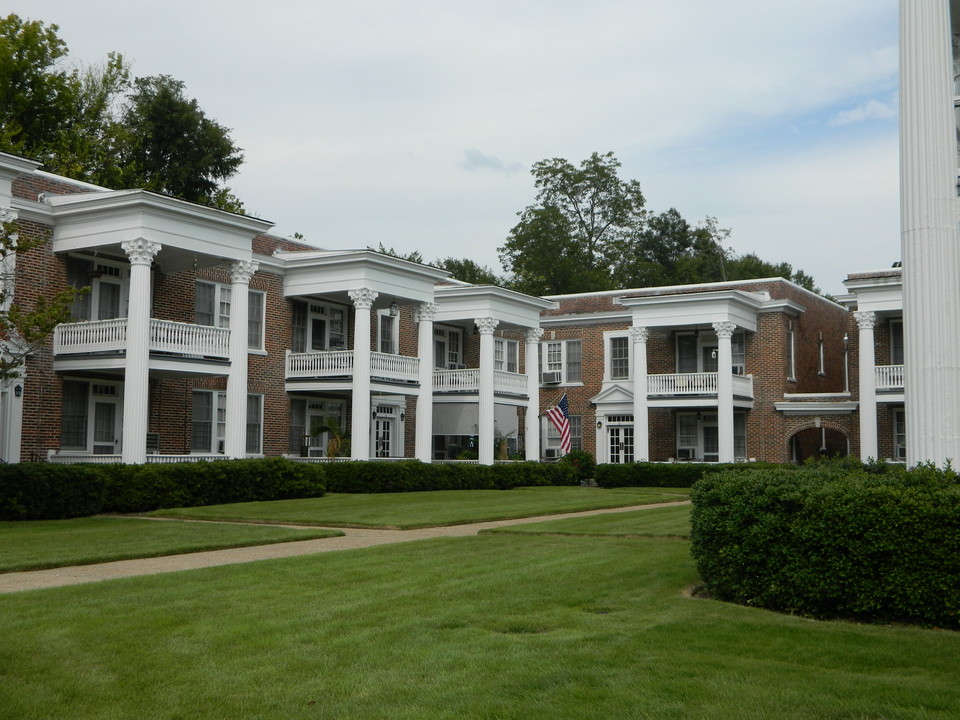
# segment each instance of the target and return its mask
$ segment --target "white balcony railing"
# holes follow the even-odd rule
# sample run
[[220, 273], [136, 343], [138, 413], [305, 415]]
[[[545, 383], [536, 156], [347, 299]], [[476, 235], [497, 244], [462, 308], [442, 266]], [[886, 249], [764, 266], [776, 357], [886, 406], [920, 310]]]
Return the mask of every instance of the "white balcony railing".
[[370, 360], [372, 376], [389, 380], [409, 382], [418, 382], [419, 365], [420, 359], [416, 357], [373, 352]]
[[888, 365], [886, 366], [875, 366], [876, 389], [879, 391], [900, 390], [904, 389], [904, 365]]
[[[173, 353], [191, 356], [229, 358], [229, 329], [154, 319], [149, 320], [149, 351]], [[62, 324], [56, 327], [54, 333], [54, 354], [71, 354], [125, 351], [127, 344], [127, 328], [128, 322], [126, 318]]]
[[[286, 379], [309, 379], [339, 377], [352, 377], [354, 372], [354, 352], [349, 350], [300, 353], [286, 352]], [[410, 382], [418, 382], [419, 358], [399, 355], [373, 352], [370, 356], [371, 376], [391, 381]]]
[[[718, 372], [706, 372], [704, 373], [681, 373], [648, 375], [647, 382], [648, 395], [654, 396], [713, 395], [718, 395]], [[733, 391], [735, 395], [753, 398], [753, 380], [752, 375], [733, 375]]]
[[494, 385], [495, 393], [504, 393], [518, 395], [527, 395], [528, 391], [527, 380], [527, 376], [518, 373], [494, 370]]
[[480, 371], [476, 368], [471, 369], [447, 370], [435, 370], [433, 376], [434, 392], [453, 392], [476, 391], [479, 389], [480, 381]]

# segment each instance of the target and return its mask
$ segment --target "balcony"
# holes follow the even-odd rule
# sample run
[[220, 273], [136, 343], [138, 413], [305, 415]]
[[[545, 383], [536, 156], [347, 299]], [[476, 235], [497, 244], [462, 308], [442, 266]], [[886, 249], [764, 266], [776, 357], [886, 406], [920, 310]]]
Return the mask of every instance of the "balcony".
[[[478, 392], [480, 387], [480, 370], [476, 368], [469, 369], [449, 370], [436, 370], [433, 375], [434, 393], [455, 393], [459, 392], [472, 393]], [[526, 375], [510, 372], [494, 370], [494, 393], [498, 395], [510, 395], [527, 396], [527, 379]]]
[[904, 389], [904, 365], [899, 365], [875, 366], [875, 372], [876, 390], [879, 392], [888, 392], [895, 391], [902, 392]]
[[[229, 359], [229, 329], [154, 319], [149, 320], [149, 351], [193, 357]], [[60, 324], [54, 330], [54, 352], [56, 356], [76, 354], [107, 353], [124, 353], [127, 346], [127, 318]]]
[[[288, 351], [286, 357], [286, 380], [298, 380], [352, 377], [354, 372], [354, 351], [350, 350], [297, 353]], [[392, 382], [418, 383], [419, 358], [400, 355], [372, 352], [370, 355], [371, 377]]]
[[[718, 372], [705, 372], [703, 373], [680, 373], [648, 375], [647, 380], [647, 392], [649, 397], [678, 396], [718, 396]], [[733, 392], [736, 397], [753, 398], [753, 375], [733, 375]]]

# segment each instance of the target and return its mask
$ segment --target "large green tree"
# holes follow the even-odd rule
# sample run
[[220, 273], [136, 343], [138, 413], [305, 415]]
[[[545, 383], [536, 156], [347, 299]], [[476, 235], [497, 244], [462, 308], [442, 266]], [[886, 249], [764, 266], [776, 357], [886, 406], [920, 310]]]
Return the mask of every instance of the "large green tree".
[[243, 206], [224, 183], [235, 174], [243, 160], [242, 152], [234, 143], [227, 128], [207, 117], [196, 100], [187, 96], [182, 82], [165, 75], [132, 79], [130, 71], [120, 54], [110, 54], [104, 64], [83, 68], [69, 68], [64, 65], [69, 50], [58, 34], [58, 26], [21, 18], [13, 13], [0, 20], [0, 150], [37, 159], [51, 172], [113, 188], [139, 187], [240, 213]]
[[657, 214], [647, 209], [638, 181], [619, 178], [620, 163], [612, 153], [594, 153], [578, 166], [558, 157], [536, 163], [531, 171], [537, 191], [536, 202], [519, 213], [520, 220], [498, 251], [510, 286], [526, 293], [544, 295], [781, 276], [814, 290], [812, 278], [786, 263], [769, 264], [752, 255], [737, 257], [726, 245], [731, 231], [720, 227], [713, 217], [692, 226], [675, 208]]

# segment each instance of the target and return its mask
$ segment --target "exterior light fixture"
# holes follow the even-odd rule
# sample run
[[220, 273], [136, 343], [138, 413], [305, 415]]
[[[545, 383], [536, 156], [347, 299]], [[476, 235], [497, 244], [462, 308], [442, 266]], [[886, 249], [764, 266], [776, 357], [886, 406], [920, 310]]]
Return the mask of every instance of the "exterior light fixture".
[[601, 429], [602, 427], [602, 421], [600, 420], [598, 420], [596, 424], [597, 429]]
[[405, 421], [405, 413], [403, 412], [401, 412], [400, 417], [400, 421], [401, 423]]
[[396, 301], [392, 301], [389, 307], [390, 316], [395, 317], [398, 313], [398, 305]]
[[15, 397], [19, 398], [21, 397], [23, 392], [23, 387], [19, 384], [15, 386], [14, 391]]

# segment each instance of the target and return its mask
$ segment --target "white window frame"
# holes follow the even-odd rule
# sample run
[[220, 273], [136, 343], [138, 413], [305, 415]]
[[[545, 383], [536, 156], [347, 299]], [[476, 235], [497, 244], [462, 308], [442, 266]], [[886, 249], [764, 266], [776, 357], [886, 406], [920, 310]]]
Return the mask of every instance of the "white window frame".
[[[225, 391], [194, 389], [191, 398], [191, 454], [223, 454], [226, 420], [228, 411], [226, 395]], [[245, 455], [262, 455], [263, 440], [264, 394], [248, 394], [246, 407], [244, 412], [245, 424]], [[210, 397], [211, 418], [202, 422], [210, 425], [210, 448], [197, 447], [194, 443], [194, 427], [199, 422], [193, 418], [195, 399], [197, 395], [205, 395]], [[256, 449], [251, 450], [249, 431], [250, 425], [250, 411], [252, 398], [260, 404], [257, 414], [259, 418], [258, 423], [253, 423], [259, 427], [255, 444]]]
[[[395, 355], [399, 354], [399, 315], [391, 315], [389, 309], [377, 310], [377, 351], [381, 353]], [[390, 346], [385, 348], [385, 329], [390, 336], [386, 341]]]
[[519, 346], [518, 341], [504, 338], [494, 338], [494, 369], [514, 373], [519, 373]]
[[[633, 350], [630, 335], [617, 332], [604, 332], [605, 359], [605, 380], [611, 381], [620, 380], [629, 381], [632, 376], [632, 372]], [[615, 341], [623, 340], [626, 347], [626, 373], [621, 375], [614, 375], [614, 347]], [[625, 358], [616, 358], [622, 360]]]
[[[434, 346], [434, 363], [435, 369], [445, 370], [450, 369], [460, 369], [463, 365], [463, 332], [461, 328], [435, 325], [433, 338]], [[439, 357], [436, 349], [437, 343], [442, 343], [444, 357]]]
[[[545, 416], [542, 417], [543, 424], [541, 436], [543, 440], [543, 449], [555, 449], [559, 451], [560, 445], [560, 433], [550, 420]], [[568, 418], [570, 426], [571, 451], [583, 449], [583, 440], [582, 429], [583, 425], [582, 420], [583, 416], [569, 414]]]
[[[88, 265], [87, 277], [74, 283], [75, 287], [90, 287], [90, 292], [74, 300], [72, 312], [76, 321], [93, 321], [102, 319], [125, 318], [128, 314], [129, 290], [129, 264], [98, 257], [78, 256], [69, 256], [68, 263], [84, 263]], [[103, 314], [100, 302], [104, 294], [103, 290], [104, 286], [115, 287], [118, 294], [118, 304], [116, 314], [111, 313], [106, 317], [101, 317]]]
[[[583, 385], [583, 367], [583, 344], [580, 338], [561, 340], [550, 340], [542, 342], [540, 355], [541, 367], [541, 384], [543, 373], [552, 372], [560, 372], [560, 385]], [[571, 359], [571, 356], [577, 354], [569, 352], [575, 344], [579, 349], [579, 359]], [[577, 373], [571, 373], [572, 367], [579, 367], [579, 377], [570, 377]]]
[[796, 375], [795, 354], [795, 329], [793, 321], [788, 321], [786, 339], [787, 380], [793, 382], [797, 381]]
[[899, 462], [906, 462], [906, 422], [905, 409], [901, 407], [893, 410], [893, 460]]
[[[719, 430], [719, 420], [717, 412], [691, 412], [676, 412], [676, 445], [679, 457], [682, 449], [689, 449], [693, 451], [694, 458], [682, 458], [704, 462], [705, 448], [705, 436], [704, 427], [715, 427]], [[746, 431], [746, 412], [734, 412], [734, 450], [735, 458], [739, 460], [746, 459], [747, 442]], [[687, 431], [691, 430], [691, 420], [695, 434], [681, 432], [685, 423]], [[718, 455], [711, 451], [710, 455]]]
[[[248, 350], [263, 351], [265, 332], [266, 295], [265, 291], [249, 289], [248, 294], [248, 324], [246, 329]], [[196, 284], [197, 288], [202, 285], [213, 288], [213, 300], [211, 312], [204, 310], [202, 314], [211, 316], [214, 322], [213, 326], [218, 328], [229, 329], [230, 325], [231, 287], [226, 284], [197, 279]], [[199, 293], [195, 297], [195, 319], [198, 324], [206, 324], [200, 322]], [[257, 301], [260, 305], [259, 313], [252, 312], [252, 307]], [[250, 298], [255, 295], [261, 296], [259, 300], [251, 303]], [[251, 342], [252, 337], [256, 342]]]

